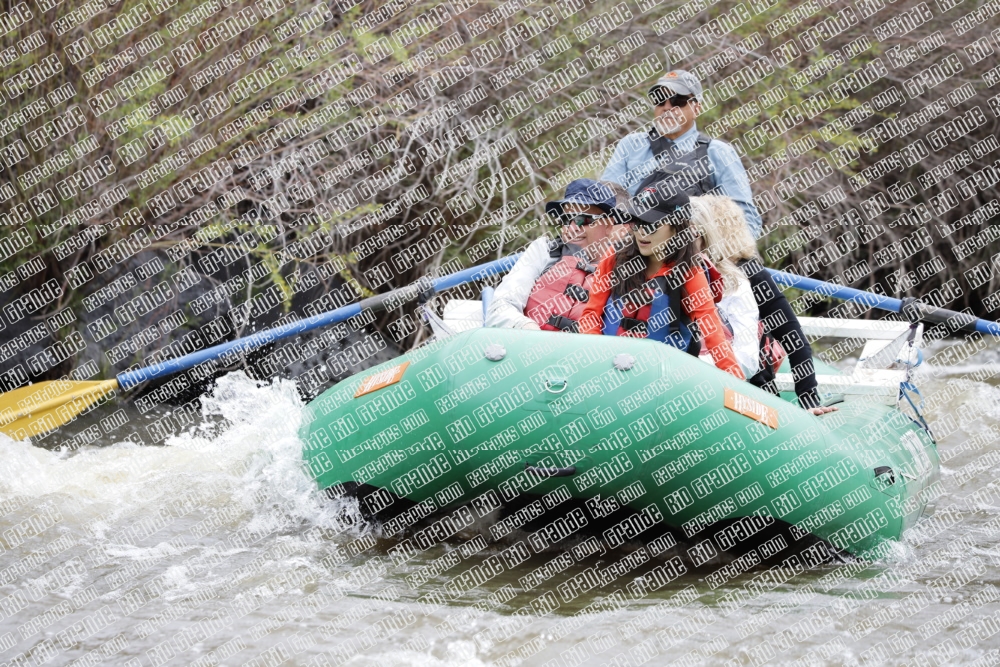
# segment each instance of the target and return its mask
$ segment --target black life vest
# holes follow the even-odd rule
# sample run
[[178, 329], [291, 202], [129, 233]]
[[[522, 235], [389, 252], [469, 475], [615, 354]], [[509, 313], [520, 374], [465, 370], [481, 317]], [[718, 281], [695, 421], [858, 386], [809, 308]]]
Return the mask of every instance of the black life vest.
[[665, 183], [676, 192], [686, 192], [690, 197], [712, 193], [717, 187], [714, 172], [708, 156], [708, 147], [713, 138], [699, 132], [693, 150], [679, 155], [673, 141], [663, 136], [654, 127], [649, 129], [647, 136], [653, 154], [657, 161], [657, 165], [653, 172], [641, 182], [637, 192], [641, 192], [644, 187], [653, 183]]

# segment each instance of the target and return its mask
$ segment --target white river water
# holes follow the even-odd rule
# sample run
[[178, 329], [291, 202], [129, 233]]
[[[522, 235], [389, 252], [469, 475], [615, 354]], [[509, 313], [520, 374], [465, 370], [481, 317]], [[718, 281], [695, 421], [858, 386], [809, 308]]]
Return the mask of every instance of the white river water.
[[[1000, 665], [1000, 491], [971, 503], [967, 496], [991, 485], [1000, 466], [1000, 391], [998, 379], [955, 385], [964, 372], [1000, 367], [1000, 350], [992, 347], [919, 383], [928, 399], [951, 386], [953, 396], [927, 410], [931, 422], [951, 416], [960, 426], [940, 439], [943, 493], [934, 511], [883, 563], [829, 565], [806, 573], [750, 571], [713, 590], [702, 572], [690, 572], [641, 600], [613, 594], [622, 585], [595, 589], [547, 613], [528, 604], [584, 568], [577, 564], [527, 593], [518, 579], [554, 556], [546, 553], [477, 585], [455, 600], [435, 596], [442, 583], [500, 551], [494, 546], [470, 554], [463, 534], [397, 565], [347, 501], [329, 501], [302, 470], [297, 436], [303, 405], [289, 381], [259, 387], [240, 373], [221, 379], [196, 425], [158, 447], [141, 444], [141, 428], [150, 418], [126, 407], [131, 421], [115, 437], [131, 432], [136, 443], [104, 440], [65, 454], [0, 437], [0, 663], [19, 665], [356, 665], [389, 666], [559, 665]], [[67, 438], [117, 408], [104, 407], [67, 428]], [[720, 602], [735, 589], [755, 591], [739, 607]], [[604, 566], [628, 553], [602, 556]]]

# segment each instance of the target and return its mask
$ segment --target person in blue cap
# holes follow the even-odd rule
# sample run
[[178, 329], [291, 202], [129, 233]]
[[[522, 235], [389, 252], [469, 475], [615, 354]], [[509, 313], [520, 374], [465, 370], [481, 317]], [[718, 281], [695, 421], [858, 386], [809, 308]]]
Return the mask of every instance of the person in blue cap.
[[724, 195], [734, 200], [744, 212], [748, 226], [755, 239], [761, 235], [762, 219], [754, 204], [749, 179], [736, 151], [730, 144], [699, 132], [695, 120], [701, 112], [702, 85], [696, 77], [686, 70], [670, 70], [649, 89], [648, 95], [656, 114], [653, 125], [647, 130], [629, 134], [619, 142], [601, 178], [622, 185], [633, 196], [652, 184], [691, 196], [710, 194]]
[[568, 184], [563, 199], [546, 203], [546, 212], [560, 227], [560, 234], [553, 240], [543, 236], [530, 244], [496, 289], [487, 311], [484, 324], [488, 327], [516, 328], [576, 332], [578, 320], [589, 297], [589, 290], [596, 264], [613, 242], [625, 233], [617, 207], [624, 204], [629, 196], [618, 184], [579, 179]]

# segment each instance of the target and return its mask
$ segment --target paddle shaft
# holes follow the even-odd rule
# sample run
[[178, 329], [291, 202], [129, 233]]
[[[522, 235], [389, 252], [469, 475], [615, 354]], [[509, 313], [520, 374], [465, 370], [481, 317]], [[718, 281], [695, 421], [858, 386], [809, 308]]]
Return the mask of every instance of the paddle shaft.
[[[767, 269], [776, 283], [790, 287], [816, 292], [839, 299], [853, 301], [891, 312], [901, 313], [905, 305], [902, 300], [797, 275], [773, 269]], [[980, 319], [970, 315], [917, 302], [915, 306], [921, 320], [937, 323], [950, 321], [960, 323], [959, 329], [967, 331], [975, 331], [1000, 337], [1000, 323]]]
[[417, 283], [366, 299], [356, 303], [267, 330], [261, 331], [246, 337], [194, 352], [178, 358], [166, 360], [148, 367], [122, 373], [116, 379], [121, 388], [128, 389], [142, 382], [175, 374], [230, 353], [240, 353], [252, 350], [267, 344], [332, 324], [342, 322], [363, 312], [375, 312], [392, 309], [416, 299], [429, 289], [437, 292], [492, 275], [508, 271], [521, 255], [518, 253], [483, 265], [474, 267], [432, 280], [423, 280]]

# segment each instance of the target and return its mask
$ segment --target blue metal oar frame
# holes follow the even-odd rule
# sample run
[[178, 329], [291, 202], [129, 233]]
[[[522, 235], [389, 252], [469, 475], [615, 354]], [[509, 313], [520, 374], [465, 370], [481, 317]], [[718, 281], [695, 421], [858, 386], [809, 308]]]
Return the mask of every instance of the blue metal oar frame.
[[[332, 324], [344, 321], [369, 309], [394, 308], [418, 297], [427, 290], [438, 292], [463, 284], [508, 271], [520, 257], [520, 253], [470, 268], [432, 280], [426, 280], [334, 310], [284, 325], [143, 368], [119, 374], [116, 378], [121, 389], [129, 389], [143, 382], [169, 376], [230, 353], [243, 353], [277, 341]], [[778, 284], [819, 293], [839, 299], [858, 302], [892, 312], [899, 312], [904, 305], [901, 300], [771, 269], [767, 269]], [[1000, 337], [1000, 324], [975, 318], [974, 325], [976, 331]], [[960, 316], [973, 323], [971, 316], [936, 308], [936, 313], [943, 317]]]
[[[839, 299], [859, 303], [891, 312], [899, 313], [903, 307], [902, 300], [801, 276], [773, 269], [767, 269], [777, 284], [810, 291]], [[1000, 323], [993, 322], [973, 317], [965, 314], [943, 309], [933, 309], [937, 321], [957, 317], [967, 320], [976, 331], [1000, 337]]]
[[115, 377], [122, 389], [129, 389], [145, 381], [156, 379], [180, 372], [230, 353], [243, 353], [263, 346], [269, 343], [287, 338], [328, 325], [344, 321], [368, 309], [390, 306], [394, 308], [418, 297], [427, 289], [432, 288], [437, 292], [492, 275], [508, 271], [521, 255], [518, 253], [483, 265], [477, 266], [435, 279], [423, 281], [343, 307], [271, 329], [259, 332], [243, 338], [214, 346], [174, 359], [167, 360], [148, 367], [122, 373]]

